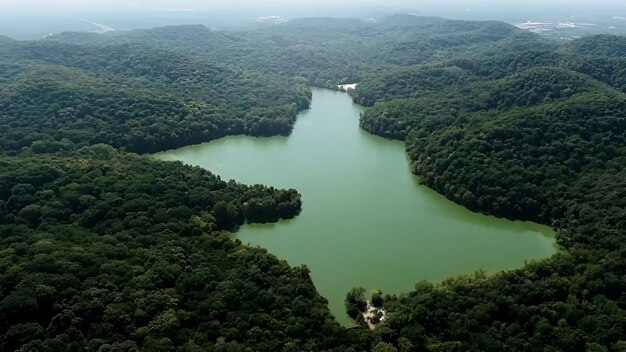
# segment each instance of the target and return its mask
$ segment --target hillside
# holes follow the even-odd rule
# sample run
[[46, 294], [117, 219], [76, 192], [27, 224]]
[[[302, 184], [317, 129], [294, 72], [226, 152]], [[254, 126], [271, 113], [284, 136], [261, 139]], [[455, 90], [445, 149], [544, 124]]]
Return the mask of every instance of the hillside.
[[[626, 345], [626, 202], [626, 58], [622, 56], [623, 37], [603, 36], [583, 38], [561, 46], [501, 22], [452, 21], [439, 18], [398, 15], [376, 22], [354, 19], [305, 19], [243, 32], [214, 32], [202, 26], [181, 26], [101, 34], [68, 33], [29, 43], [0, 37], [0, 350], [12, 351], [440, 351], [622, 351]], [[532, 220], [555, 227], [561, 251], [549, 260], [528, 263], [522, 268], [489, 275], [481, 272], [436, 283], [419, 282], [407, 295], [376, 297], [389, 316], [375, 331], [340, 328], [312, 283], [306, 266], [293, 268], [265, 251], [231, 239], [228, 234], [245, 222], [271, 222], [296, 216], [302, 206], [298, 191], [226, 182], [208, 171], [170, 162], [159, 162], [139, 155], [237, 134], [262, 136], [290, 134], [297, 112], [308, 107], [312, 96], [307, 84], [328, 87], [359, 81], [353, 100], [368, 107], [359, 123], [370, 133], [405, 141], [413, 171], [426, 185], [469, 209], [517, 220]], [[348, 294], [348, 309], [360, 304]]]
[[553, 349], [558, 350], [619, 350], [624, 344], [626, 271], [623, 246], [626, 233], [626, 210], [624, 180], [626, 173], [626, 97], [617, 81], [621, 75], [615, 68], [605, 69], [607, 63], [622, 64], [594, 49], [606, 45], [607, 37], [582, 38], [582, 44], [574, 42], [564, 46], [578, 48], [575, 56], [565, 48], [456, 59], [433, 67], [416, 67], [369, 77], [352, 93], [355, 100], [374, 106], [362, 115], [361, 126], [378, 135], [405, 140], [413, 171], [423, 183], [470, 209], [513, 219], [531, 220], [551, 225], [558, 229], [557, 240], [566, 250], [547, 261], [529, 264], [522, 269], [489, 276], [479, 273], [474, 277], [453, 278], [440, 284], [420, 283], [412, 293], [386, 299], [389, 317], [387, 325], [396, 336], [413, 336], [412, 342], [428, 350], [476, 350], [485, 351]]
[[626, 57], [626, 37], [613, 35], [597, 35], [595, 36], [584, 37], [570, 42], [563, 46], [563, 51], [575, 54], [590, 55], [602, 57]]
[[95, 43], [100, 45], [123, 42], [128, 43], [149, 43], [163, 49], [170, 50], [253, 70], [283, 75], [305, 77], [311, 85], [334, 88], [337, 83], [353, 83], [361, 80], [364, 74], [385, 68], [409, 65], [437, 60], [476, 46], [487, 46], [521, 32], [513, 26], [500, 22], [455, 21], [439, 18], [396, 15], [375, 22], [357, 19], [338, 19], [318, 18], [298, 19], [282, 24], [245, 32], [213, 32], [201, 26], [184, 26], [106, 34], [86, 40], [85, 35], [69, 33], [51, 37], [50, 40], [68, 43]]
[[[97, 145], [80, 149], [72, 155], [0, 156], [0, 224], [2, 252], [0, 263], [0, 318], [0, 349], [5, 350], [64, 350], [68, 348], [127, 351], [138, 349], [160, 351], [175, 349], [198, 350], [217, 347], [238, 350], [274, 351], [290, 344], [297, 344], [311, 350], [342, 346], [336, 338], [344, 333], [329, 314], [325, 300], [317, 294], [305, 267], [292, 268], [261, 249], [248, 247], [231, 240], [225, 231], [246, 221], [263, 222], [295, 216], [300, 210], [300, 195], [294, 190], [278, 190], [261, 186], [251, 187], [224, 181], [204, 170], [176, 163], [151, 161], [134, 155], [119, 153], [109, 146]], [[262, 217], [270, 212], [271, 218]]]
[[66, 139], [79, 146], [104, 143], [138, 153], [154, 152], [207, 141], [230, 134], [271, 135], [288, 135], [293, 127], [297, 111], [308, 108], [310, 101], [310, 90], [296, 80], [252, 72], [239, 71], [174, 52], [143, 45], [122, 44], [99, 47], [72, 45], [50, 42], [16, 42], [3, 48], [11, 55], [11, 62], [0, 68], [6, 84], [1, 88], [0, 103], [1, 124], [12, 128], [3, 128], [0, 134], [0, 142], [5, 150], [21, 150], [36, 141], [57, 145]]

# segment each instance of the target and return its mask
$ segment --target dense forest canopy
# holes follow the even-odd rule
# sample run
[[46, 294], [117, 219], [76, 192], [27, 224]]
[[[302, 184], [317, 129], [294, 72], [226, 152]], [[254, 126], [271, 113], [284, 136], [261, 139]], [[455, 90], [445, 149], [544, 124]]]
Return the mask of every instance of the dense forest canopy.
[[66, 43], [107, 45], [121, 43], [148, 43], [160, 48], [231, 65], [241, 66], [261, 72], [304, 77], [311, 84], [330, 88], [339, 83], [352, 83], [360, 81], [365, 73], [388, 68], [440, 60], [474, 47], [489, 45], [514, 35], [524, 33], [515, 27], [501, 22], [454, 21], [433, 17], [419, 17], [408, 15], [395, 15], [379, 20], [311, 18], [297, 19], [281, 25], [241, 32], [214, 32], [202, 26], [179, 26], [100, 35], [92, 35], [81, 33], [66, 33], [49, 37], [49, 41]]
[[361, 126], [372, 133], [405, 141], [415, 174], [428, 186], [471, 209], [514, 219], [531, 220], [549, 224], [558, 229], [557, 240], [566, 250], [547, 261], [531, 264], [522, 269], [487, 277], [451, 279], [439, 285], [421, 282], [411, 294], [387, 298], [389, 336], [413, 337], [412, 342], [432, 351], [577, 350], [619, 351], [625, 347], [626, 309], [626, 241], [626, 96], [624, 92], [625, 54], [621, 49], [624, 37], [595, 36], [551, 47], [545, 46], [519, 52], [487, 50], [467, 53], [443, 62], [398, 69], [368, 76], [352, 94], [355, 101], [372, 107], [362, 115]]
[[300, 196], [295, 190], [284, 190], [226, 182], [204, 170], [170, 162], [159, 162], [129, 154], [120, 153], [105, 144], [82, 148], [72, 154], [0, 156], [0, 230], [2, 234], [0, 325], [2, 350], [49, 351], [80, 350], [134, 350], [166, 351], [178, 347], [188, 350], [244, 350], [246, 346], [261, 351], [276, 351], [292, 343], [312, 351], [340, 345], [341, 329], [330, 315], [325, 300], [316, 293], [305, 267], [292, 268], [258, 248], [251, 248], [230, 240], [225, 231], [245, 222], [263, 222], [296, 216], [300, 209]]
[[[0, 36], [0, 350], [49, 351], [518, 351], [620, 351], [626, 349], [626, 170], [626, 56], [623, 37], [600, 35], [558, 44], [500, 22], [453, 21], [437, 18], [397, 15], [378, 21], [311, 18], [244, 32], [214, 32], [202, 26], [180, 26], [104, 34], [66, 33], [27, 43]], [[405, 141], [415, 174], [428, 186], [472, 210], [553, 225], [564, 251], [545, 261], [527, 264], [523, 268], [490, 276], [480, 272], [434, 284], [420, 281], [408, 295], [377, 297], [389, 316], [376, 330], [340, 328], [312, 284], [306, 267], [292, 268], [265, 251], [229, 239], [227, 232], [246, 222], [268, 222], [297, 215], [302, 204], [297, 191], [225, 182], [205, 170], [136, 156], [240, 133], [258, 136], [289, 135], [298, 111], [308, 108], [312, 94], [306, 84], [326, 87], [358, 82], [353, 100], [370, 108], [361, 117], [361, 127], [375, 134]], [[362, 289], [349, 292], [347, 306], [354, 317], [363, 306]]]
[[0, 67], [3, 84], [0, 99], [3, 129], [0, 142], [5, 150], [19, 150], [36, 142], [40, 143], [39, 149], [53, 151], [66, 141], [79, 145], [104, 143], [138, 153], [154, 152], [206, 141], [230, 134], [248, 134], [258, 136], [289, 134], [293, 126], [297, 112], [309, 106], [311, 93], [301, 80], [242, 70], [237, 71], [220, 64], [174, 52], [143, 45], [123, 44], [101, 47], [45, 42], [10, 42], [2, 52], [4, 65]]

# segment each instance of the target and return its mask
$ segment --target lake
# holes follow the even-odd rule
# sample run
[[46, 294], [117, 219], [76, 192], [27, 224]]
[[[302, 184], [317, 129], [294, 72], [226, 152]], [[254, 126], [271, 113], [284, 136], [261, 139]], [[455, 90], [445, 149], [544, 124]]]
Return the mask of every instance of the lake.
[[439, 280], [483, 268], [490, 272], [519, 267], [527, 260], [550, 257], [557, 250], [553, 231], [548, 227], [528, 222], [512, 221], [474, 213], [419, 184], [416, 177], [412, 175], [403, 142], [387, 140], [370, 134], [360, 129], [358, 119], [364, 108], [353, 103], [348, 93], [313, 88], [313, 101], [311, 109], [300, 113], [292, 134], [288, 137], [257, 138], [245, 136], [236, 136], [156, 154], [156, 158], [163, 160], [179, 160], [208, 169], [224, 178], [250, 184], [261, 184], [282, 188], [295, 188], [302, 194], [303, 212], [295, 219], [267, 225], [245, 225], [234, 236], [243, 242], [263, 247], [293, 265], [306, 264], [318, 291], [329, 300], [330, 309], [342, 324], [351, 324], [344, 310], [344, 299], [347, 291], [356, 286], [397, 294], [410, 291], [419, 280]]

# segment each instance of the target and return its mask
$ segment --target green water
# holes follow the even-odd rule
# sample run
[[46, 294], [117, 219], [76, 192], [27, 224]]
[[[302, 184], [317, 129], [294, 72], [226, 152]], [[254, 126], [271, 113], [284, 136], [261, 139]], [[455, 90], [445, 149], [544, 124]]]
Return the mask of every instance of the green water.
[[255, 138], [244, 136], [229, 137], [208, 143], [161, 153], [155, 156], [163, 160], [180, 160], [188, 164], [201, 166], [229, 179], [251, 184], [258, 183], [283, 188], [296, 188], [303, 196], [303, 211], [297, 218], [276, 224], [243, 226], [235, 236], [245, 243], [261, 246], [293, 265], [306, 264], [319, 292], [328, 299], [330, 308], [340, 322], [346, 324], [350, 322], [344, 311], [344, 296], [351, 287], [379, 288], [386, 293], [408, 292], [418, 280], [441, 280], [447, 277], [472, 272], [479, 268], [491, 271], [520, 267], [525, 260], [548, 257], [556, 251], [553, 233], [548, 227], [526, 222], [515, 222], [470, 212], [418, 183], [409, 170], [409, 163], [402, 142], [388, 140], [371, 135], [359, 128], [358, 119], [363, 107], [353, 104], [348, 94], [314, 88], [312, 109], [300, 113], [292, 135], [288, 137]]

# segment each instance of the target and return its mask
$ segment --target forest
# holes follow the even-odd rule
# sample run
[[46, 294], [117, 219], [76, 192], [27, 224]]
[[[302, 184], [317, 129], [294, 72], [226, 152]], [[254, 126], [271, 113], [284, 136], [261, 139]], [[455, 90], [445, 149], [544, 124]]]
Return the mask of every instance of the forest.
[[249, 247], [230, 239], [226, 231], [245, 222], [264, 222], [293, 217], [300, 212], [300, 195], [294, 190], [279, 190], [258, 185], [248, 186], [221, 180], [207, 171], [172, 162], [157, 162], [132, 154], [121, 153], [107, 145], [94, 145], [69, 153], [0, 156], [0, 225], [1, 237], [0, 316], [1, 346], [3, 351], [127, 351], [132, 350], [167, 351], [177, 347], [186, 351], [243, 351], [247, 347], [260, 351], [274, 351], [293, 344], [311, 350], [320, 350], [328, 346], [341, 346], [341, 329], [330, 315], [325, 300], [316, 293], [305, 266], [291, 268], [262, 249]]
[[[375, 22], [353, 19], [304, 19], [248, 31], [212, 31], [203, 26], [178, 26], [102, 34], [64, 33], [36, 41], [17, 41], [0, 36], [0, 351], [462, 351], [623, 351], [626, 347], [626, 89], [626, 39], [602, 34], [559, 44], [501, 22], [458, 21], [398, 14]], [[139, 155], [204, 142], [228, 135], [289, 135], [298, 112], [310, 106], [310, 85], [333, 88], [339, 83], [357, 83], [353, 100], [368, 107], [359, 123], [372, 134], [404, 141], [415, 173], [425, 185], [472, 210], [518, 220], [530, 220], [553, 226], [563, 250], [548, 260], [527, 263], [523, 268], [489, 275], [483, 272], [448, 279], [440, 283], [418, 282], [411, 293], [378, 297], [389, 317], [372, 332], [364, 328], [346, 330], [336, 322], [312, 283], [306, 266], [292, 267], [266, 251], [231, 239], [228, 234], [247, 222], [272, 222], [297, 216], [303, 203], [297, 191], [224, 181], [209, 171]], [[363, 290], [347, 292], [347, 308], [353, 317], [363, 308]]]
[[2, 114], [0, 144], [4, 150], [18, 151], [37, 142], [37, 150], [53, 152], [69, 145], [84, 146], [103, 143], [137, 153], [149, 153], [207, 141], [227, 135], [240, 134], [263, 136], [290, 133], [298, 111], [309, 107], [311, 94], [306, 85], [296, 78], [284, 78], [256, 72], [234, 70], [219, 64], [173, 52], [142, 45], [121, 44], [104, 47], [90, 47], [49, 42], [10, 42], [7, 49], [2, 51], [0, 107]]
[[390, 317], [384, 326], [390, 343], [399, 345], [398, 337], [408, 337], [414, 345], [430, 351], [519, 351], [534, 350], [557, 351], [619, 351], [625, 348], [626, 314], [626, 246], [626, 97], [623, 83], [626, 55], [621, 37], [597, 36], [566, 43], [558, 47], [527, 50], [516, 54], [470, 53], [440, 63], [399, 69], [369, 76], [352, 94], [355, 101], [372, 107], [362, 115], [361, 126], [372, 133], [405, 141], [414, 172], [424, 184], [470, 209], [516, 220], [530, 220], [550, 225], [558, 230], [557, 241], [564, 250], [548, 260], [528, 264], [523, 268], [490, 276], [480, 272], [473, 277], [452, 278], [438, 284], [419, 282], [412, 293], [385, 298]]

